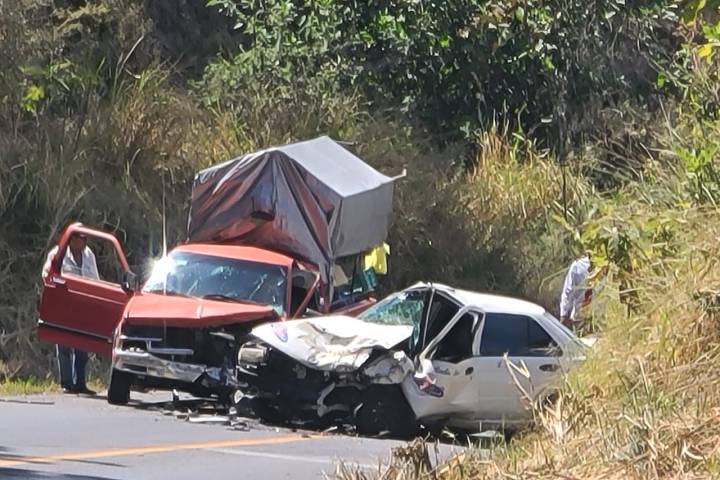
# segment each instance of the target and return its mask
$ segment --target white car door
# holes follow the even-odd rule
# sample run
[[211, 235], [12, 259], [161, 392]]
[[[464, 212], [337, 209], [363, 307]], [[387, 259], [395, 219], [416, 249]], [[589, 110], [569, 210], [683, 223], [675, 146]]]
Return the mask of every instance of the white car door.
[[561, 352], [552, 336], [531, 316], [493, 313], [487, 313], [483, 323], [481, 335], [478, 369], [483, 377], [479, 395], [479, 413], [481, 419], [495, 423], [516, 423], [528, 420], [532, 415], [532, 404], [536, 399], [562, 380], [562, 373], [560, 365]]
[[456, 418], [473, 419], [477, 417], [478, 387], [481, 380], [481, 375], [477, 368], [477, 356], [479, 344], [478, 332], [482, 317], [482, 312], [463, 307], [418, 357], [418, 370], [414, 376], [408, 376], [402, 385], [405, 395], [417, 418], [426, 420], [452, 417]]

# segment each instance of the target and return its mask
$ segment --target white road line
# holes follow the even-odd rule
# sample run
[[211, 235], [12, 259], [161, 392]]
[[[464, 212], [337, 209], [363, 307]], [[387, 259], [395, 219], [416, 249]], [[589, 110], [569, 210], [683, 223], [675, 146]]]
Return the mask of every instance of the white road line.
[[[306, 456], [293, 455], [254, 451], [252, 450], [233, 449], [227, 448], [208, 448], [203, 450], [219, 453], [245, 456], [266, 458], [291, 461], [310, 463], [327, 465], [331, 466], [335, 466], [335, 459], [328, 457]], [[374, 469], [378, 468], [378, 465], [365, 464], [359, 464], [352, 462], [346, 462], [350, 465], [370, 469]]]

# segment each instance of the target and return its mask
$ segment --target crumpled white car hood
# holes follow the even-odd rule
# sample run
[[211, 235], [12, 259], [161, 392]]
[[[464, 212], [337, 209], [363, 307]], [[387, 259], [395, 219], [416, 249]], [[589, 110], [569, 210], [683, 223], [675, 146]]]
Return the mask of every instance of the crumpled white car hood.
[[344, 316], [329, 316], [264, 324], [253, 329], [252, 334], [259, 339], [308, 367], [323, 371], [350, 372], [359, 369], [368, 359], [374, 348], [389, 349], [408, 339], [412, 333], [412, 327], [403, 325], [379, 325]]

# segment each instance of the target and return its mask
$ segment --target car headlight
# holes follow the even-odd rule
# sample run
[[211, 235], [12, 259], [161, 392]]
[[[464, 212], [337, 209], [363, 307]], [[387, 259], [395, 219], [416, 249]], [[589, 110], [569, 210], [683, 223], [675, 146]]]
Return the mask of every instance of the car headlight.
[[268, 347], [262, 344], [256, 343], [246, 343], [239, 348], [238, 355], [238, 364], [252, 364], [257, 365], [266, 363], [269, 351]]

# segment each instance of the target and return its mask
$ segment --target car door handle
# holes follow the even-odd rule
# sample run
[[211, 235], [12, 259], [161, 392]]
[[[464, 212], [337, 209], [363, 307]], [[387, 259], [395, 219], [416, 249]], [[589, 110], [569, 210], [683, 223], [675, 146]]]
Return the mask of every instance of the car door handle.
[[465, 370], [465, 375], [470, 375], [474, 372], [474, 368], [472, 367], [470, 367]]
[[539, 366], [539, 370], [547, 372], [552, 372], [556, 371], [560, 368], [559, 365], [555, 364], [544, 364]]
[[53, 276], [52, 279], [51, 279], [54, 284], [59, 285], [65, 285], [66, 283], [65, 279], [64, 279], [61, 277], [57, 276]]

